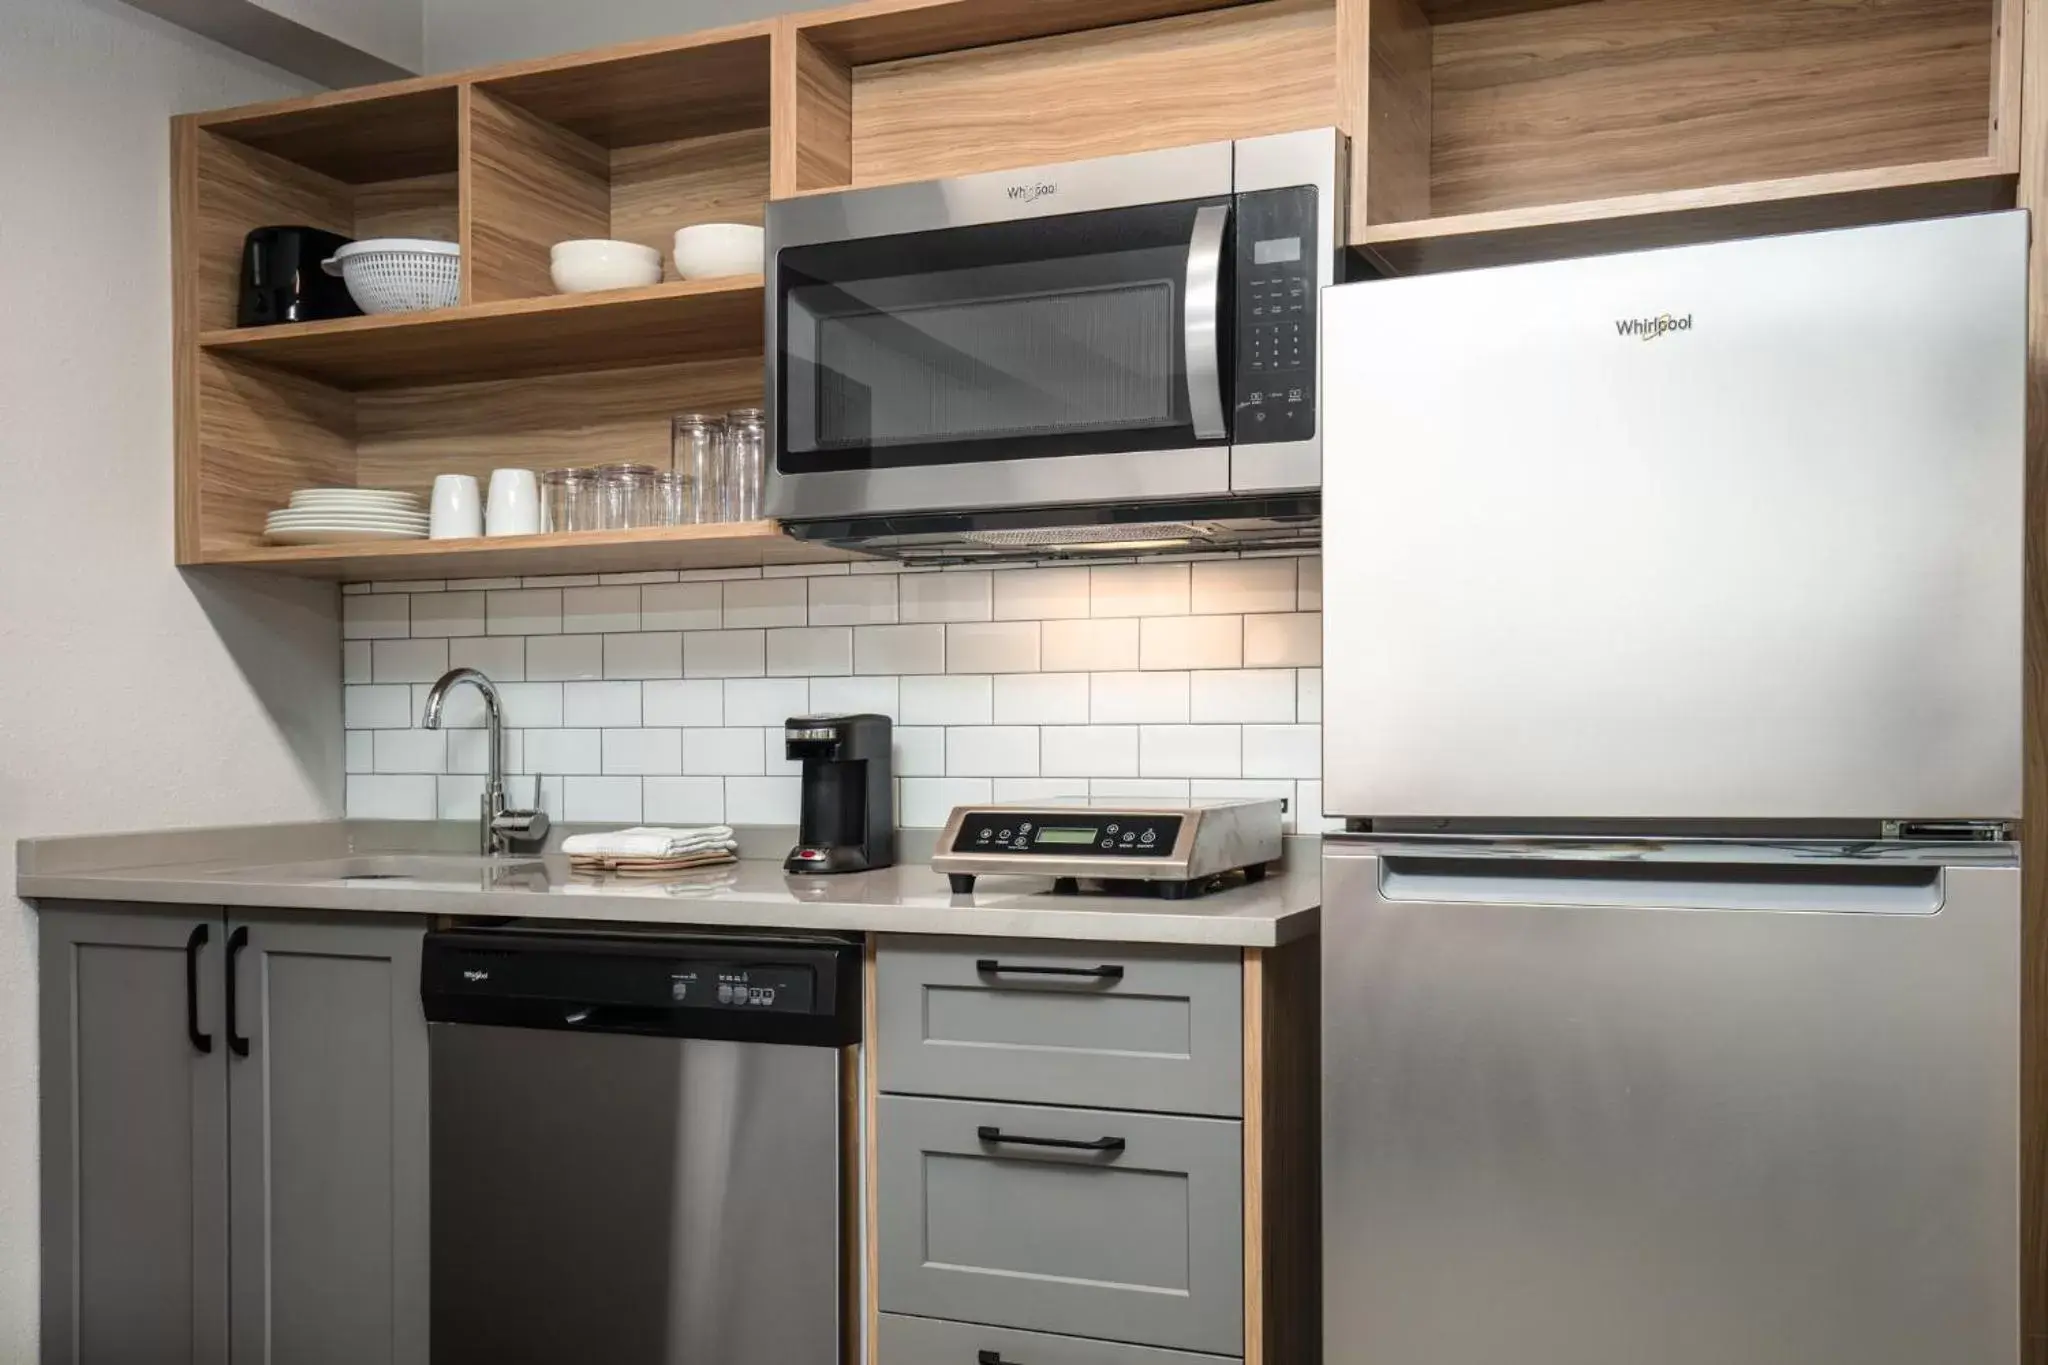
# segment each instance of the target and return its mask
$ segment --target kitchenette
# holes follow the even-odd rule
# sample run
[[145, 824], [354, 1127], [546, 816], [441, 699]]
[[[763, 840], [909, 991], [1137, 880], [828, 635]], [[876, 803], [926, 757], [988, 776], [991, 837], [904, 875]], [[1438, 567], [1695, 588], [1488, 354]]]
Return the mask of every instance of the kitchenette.
[[17, 846], [14, 890], [34, 910], [44, 1365], [543, 1365], [1470, 1365], [1509, 1359], [1593, 1365], [2048, 1365], [2039, 819], [2040, 412], [2048, 281], [2032, 232], [2048, 65], [2015, 0], [1710, 0], [1113, 0], [1088, 11], [987, 0], [866, 0], [846, 7], [175, 118], [170, 131], [176, 564], [189, 581], [311, 581], [332, 613], [331, 819], [41, 830]]

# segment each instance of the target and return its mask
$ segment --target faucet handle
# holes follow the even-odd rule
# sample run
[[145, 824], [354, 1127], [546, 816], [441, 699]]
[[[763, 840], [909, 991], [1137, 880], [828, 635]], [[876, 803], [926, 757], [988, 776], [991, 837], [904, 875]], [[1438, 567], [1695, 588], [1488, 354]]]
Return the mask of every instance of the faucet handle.
[[491, 823], [492, 832], [509, 840], [532, 843], [537, 843], [546, 839], [551, 823], [546, 811], [536, 810], [527, 811], [507, 810], [495, 816]]

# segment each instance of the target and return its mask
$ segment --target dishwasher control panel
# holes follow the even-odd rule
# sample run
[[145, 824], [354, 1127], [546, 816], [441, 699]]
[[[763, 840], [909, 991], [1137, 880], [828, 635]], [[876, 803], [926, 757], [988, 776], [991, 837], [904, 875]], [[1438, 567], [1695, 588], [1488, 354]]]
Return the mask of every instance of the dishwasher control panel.
[[809, 969], [774, 965], [742, 965], [734, 962], [673, 967], [668, 977], [671, 1002], [678, 1005], [699, 1008], [760, 1010], [809, 1013], [814, 991], [814, 975]]

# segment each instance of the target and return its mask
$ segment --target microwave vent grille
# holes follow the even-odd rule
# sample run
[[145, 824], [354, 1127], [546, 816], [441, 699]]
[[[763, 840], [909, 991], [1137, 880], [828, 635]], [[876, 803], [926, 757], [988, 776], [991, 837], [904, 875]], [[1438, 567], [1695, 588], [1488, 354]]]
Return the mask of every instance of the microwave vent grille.
[[980, 530], [961, 532], [960, 541], [994, 547], [1021, 547], [1119, 543], [1137, 541], [1200, 541], [1209, 539], [1215, 533], [1215, 527], [1191, 522], [1153, 522], [1149, 523], [1113, 523], [1002, 530]]

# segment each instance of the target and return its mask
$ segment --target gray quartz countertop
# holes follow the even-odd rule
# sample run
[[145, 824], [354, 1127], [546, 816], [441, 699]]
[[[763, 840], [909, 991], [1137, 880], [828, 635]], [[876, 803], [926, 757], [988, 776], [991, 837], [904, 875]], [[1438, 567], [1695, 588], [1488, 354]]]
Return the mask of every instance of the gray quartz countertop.
[[90, 900], [356, 913], [684, 925], [735, 928], [984, 936], [1246, 947], [1273, 947], [1316, 931], [1320, 901], [1320, 868], [1314, 839], [1290, 839], [1284, 869], [1262, 881], [1182, 901], [1096, 895], [1053, 895], [1043, 877], [983, 877], [971, 895], [953, 895], [946, 878], [915, 861], [877, 872], [825, 877], [788, 877], [777, 858], [746, 856], [787, 844], [773, 833], [741, 838], [743, 859], [736, 864], [656, 879], [595, 878], [573, 873], [561, 856], [495, 858], [446, 850], [448, 831], [388, 822], [337, 822], [24, 842], [19, 847], [16, 893], [31, 901]]

